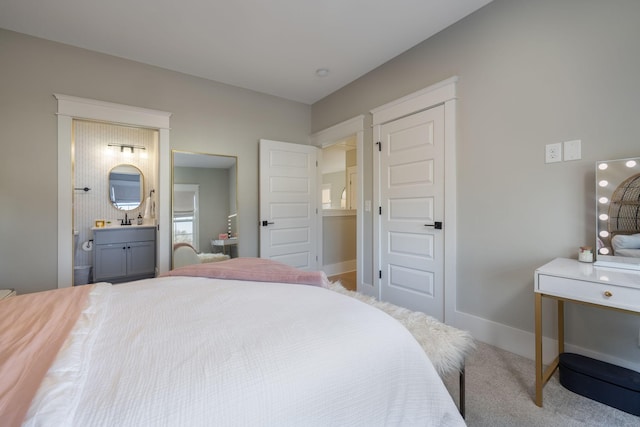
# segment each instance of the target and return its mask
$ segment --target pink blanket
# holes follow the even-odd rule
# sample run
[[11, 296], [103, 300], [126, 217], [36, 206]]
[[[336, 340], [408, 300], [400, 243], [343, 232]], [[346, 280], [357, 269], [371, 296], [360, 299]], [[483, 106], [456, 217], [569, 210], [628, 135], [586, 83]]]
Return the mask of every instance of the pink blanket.
[[328, 287], [329, 282], [324, 272], [320, 271], [304, 271], [273, 260], [258, 258], [234, 258], [226, 261], [185, 266], [170, 271], [162, 276], [185, 276], [254, 281], [302, 284], [323, 287]]
[[87, 297], [93, 286], [80, 286], [17, 296], [0, 301], [0, 418], [2, 426], [16, 426], [20, 425], [41, 382], [70, 331], [73, 327], [86, 303]]

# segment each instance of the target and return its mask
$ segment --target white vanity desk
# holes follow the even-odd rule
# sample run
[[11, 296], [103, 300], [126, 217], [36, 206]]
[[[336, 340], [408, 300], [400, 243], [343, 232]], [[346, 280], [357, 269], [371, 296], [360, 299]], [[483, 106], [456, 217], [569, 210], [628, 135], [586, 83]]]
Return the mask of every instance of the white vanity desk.
[[586, 304], [640, 315], [640, 271], [606, 267], [597, 267], [590, 263], [584, 263], [571, 259], [558, 258], [535, 270], [534, 279], [535, 303], [535, 347], [536, 389], [535, 404], [542, 407], [542, 391], [543, 387], [553, 374], [558, 365], [558, 356], [543, 373], [542, 348], [542, 297], [556, 299], [558, 307], [558, 353], [564, 352], [564, 301]]

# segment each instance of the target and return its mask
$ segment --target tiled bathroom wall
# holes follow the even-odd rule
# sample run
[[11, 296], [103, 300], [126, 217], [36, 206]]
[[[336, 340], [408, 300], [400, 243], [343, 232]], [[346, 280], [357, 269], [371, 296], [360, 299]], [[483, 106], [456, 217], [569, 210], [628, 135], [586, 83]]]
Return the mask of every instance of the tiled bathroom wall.
[[[74, 143], [73, 147], [74, 165], [74, 230], [79, 232], [78, 246], [74, 253], [74, 266], [91, 265], [93, 253], [82, 249], [82, 244], [93, 238], [91, 229], [97, 220], [119, 221], [126, 213], [113, 207], [109, 199], [108, 188], [108, 176], [111, 169], [120, 164], [127, 164], [135, 166], [142, 171], [144, 179], [144, 199], [139, 208], [127, 212], [128, 217], [135, 219], [140, 211], [144, 216], [145, 200], [157, 186], [157, 158], [158, 130], [130, 127], [104, 123], [74, 120]], [[133, 154], [127, 149], [122, 152], [117, 148], [109, 147], [107, 144], [144, 146], [147, 150], [135, 149]], [[151, 198], [152, 204], [157, 203], [157, 194], [154, 192]], [[86, 192], [78, 188], [90, 188]]]

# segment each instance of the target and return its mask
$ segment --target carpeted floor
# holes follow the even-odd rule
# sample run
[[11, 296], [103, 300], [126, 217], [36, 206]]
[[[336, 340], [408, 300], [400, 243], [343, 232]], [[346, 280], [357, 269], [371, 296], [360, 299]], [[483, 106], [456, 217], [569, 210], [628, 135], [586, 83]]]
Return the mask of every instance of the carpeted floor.
[[[607, 406], [571, 392], [560, 385], [557, 372], [543, 389], [543, 408], [537, 407], [534, 402], [535, 386], [535, 369], [533, 361], [477, 341], [477, 347], [466, 361], [466, 421], [469, 427], [525, 426], [560, 426], [564, 427], [583, 426], [640, 426], [640, 418]], [[458, 375], [451, 375], [445, 379], [445, 384], [458, 404]]]

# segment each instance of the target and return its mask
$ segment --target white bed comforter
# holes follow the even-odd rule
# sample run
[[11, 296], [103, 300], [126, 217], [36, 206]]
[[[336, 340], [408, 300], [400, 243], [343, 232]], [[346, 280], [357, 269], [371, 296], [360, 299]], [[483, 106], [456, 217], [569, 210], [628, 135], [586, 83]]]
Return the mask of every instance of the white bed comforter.
[[32, 404], [25, 421], [28, 426], [367, 426], [387, 425], [420, 426], [434, 425], [453, 426], [464, 425], [455, 405], [425, 354], [407, 330], [383, 312], [346, 296], [319, 287], [186, 277], [166, 277], [113, 286], [100, 283], [92, 293], [90, 302], [47, 375]]

